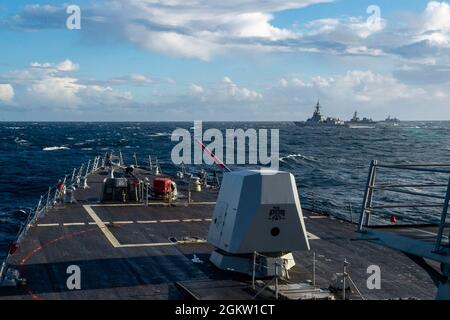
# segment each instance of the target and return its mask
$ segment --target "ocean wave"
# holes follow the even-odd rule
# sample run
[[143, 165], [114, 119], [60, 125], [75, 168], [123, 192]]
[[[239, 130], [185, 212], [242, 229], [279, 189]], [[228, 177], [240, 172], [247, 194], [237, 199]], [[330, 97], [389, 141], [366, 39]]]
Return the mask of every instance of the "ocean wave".
[[149, 137], [155, 137], [170, 136], [171, 134], [172, 133], [165, 132], [161, 133], [160, 131], [160, 133], [156, 133], [147, 135]]
[[21, 145], [25, 145], [29, 144], [29, 141], [24, 139], [19, 139], [21, 138], [17, 137], [14, 140], [14, 142]]
[[55, 146], [53, 147], [46, 147], [41, 150], [46, 151], [52, 151], [65, 150], [69, 150], [70, 148], [63, 146], [57, 147], [59, 146]]
[[5, 127], [5, 129], [14, 130], [20, 130], [25, 128], [22, 127]]
[[305, 156], [301, 154], [290, 154], [290, 155], [283, 157], [282, 157], [278, 160], [281, 162], [286, 162], [286, 160], [292, 160], [299, 159], [313, 162], [317, 162], [318, 160], [317, 158]]
[[351, 129], [375, 129], [375, 126], [361, 125], [352, 125], [348, 127]]
[[87, 151], [91, 151], [94, 149], [92, 148], [83, 148], [80, 150]]

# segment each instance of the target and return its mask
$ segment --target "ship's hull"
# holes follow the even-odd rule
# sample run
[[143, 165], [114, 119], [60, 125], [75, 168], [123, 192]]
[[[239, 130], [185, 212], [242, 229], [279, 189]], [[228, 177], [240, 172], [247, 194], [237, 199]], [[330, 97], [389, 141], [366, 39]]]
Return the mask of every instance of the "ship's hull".
[[294, 122], [295, 124], [296, 125], [300, 127], [344, 127], [346, 126], [345, 124], [341, 124], [323, 123], [316, 123], [298, 122]]

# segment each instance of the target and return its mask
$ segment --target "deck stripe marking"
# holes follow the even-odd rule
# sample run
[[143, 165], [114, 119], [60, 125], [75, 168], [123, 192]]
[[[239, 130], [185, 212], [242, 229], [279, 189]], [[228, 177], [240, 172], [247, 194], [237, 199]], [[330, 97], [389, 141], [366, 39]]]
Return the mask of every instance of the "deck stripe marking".
[[117, 239], [115, 237], [108, 228], [107, 228], [105, 223], [100, 219], [92, 208], [88, 205], [83, 205], [83, 207], [90, 216], [96, 223], [97, 225], [104, 234], [111, 244], [116, 248], [121, 246]]
[[310, 219], [325, 219], [329, 217], [326, 216], [309, 216]]
[[124, 244], [119, 246], [123, 248], [140, 247], [153, 247], [170, 246], [174, 246], [182, 244], [200, 244], [207, 243], [207, 241], [205, 240], [198, 240], [196, 241], [180, 241], [176, 242], [158, 243], [153, 243], [133, 244]]
[[[210, 222], [213, 220], [211, 219], [184, 219], [182, 220], [174, 219], [172, 220], [150, 220], [128, 221], [112, 221], [114, 222], [103, 221], [104, 226], [105, 225], [116, 224], [149, 224], [166, 223], [170, 223], [193, 222], [200, 222], [204, 221], [206, 222]], [[78, 226], [93, 225], [97, 225], [97, 222], [75, 222], [73, 223], [66, 223], [60, 224], [56, 223], [42, 224], [38, 224], [34, 226], [36, 227], [58, 227], [62, 225], [63, 226]]]
[[[89, 206], [92, 207], [121, 207], [125, 206], [124, 204], [93, 204]], [[192, 202], [188, 204], [191, 205], [214, 205], [217, 203], [215, 202]], [[168, 203], [166, 202], [149, 202], [148, 206], [163, 205], [168, 205]], [[137, 203], [139, 204], [125, 204], [127, 205], [126, 206], [145, 207], [146, 205], [147, 204], [143, 204]], [[186, 203], [184, 202], [176, 202], [172, 204], [178, 204], [182, 205]]]
[[317, 236], [309, 232], [307, 232], [308, 239], [311, 240], [319, 240], [321, 239]]
[[[430, 235], [437, 236], [438, 236], [438, 234], [430, 231], [425, 230], [418, 228], [411, 228], [413, 229], [409, 229], [407, 230], [414, 231], [419, 231]], [[444, 235], [443, 238], [445, 239], [449, 238], [448, 237]]]

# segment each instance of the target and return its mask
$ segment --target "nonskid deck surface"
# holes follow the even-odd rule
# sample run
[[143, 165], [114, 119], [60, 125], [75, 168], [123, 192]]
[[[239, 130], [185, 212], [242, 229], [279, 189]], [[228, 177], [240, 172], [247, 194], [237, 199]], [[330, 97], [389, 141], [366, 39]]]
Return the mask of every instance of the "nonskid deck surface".
[[[160, 200], [151, 201], [148, 206], [142, 204], [100, 203], [101, 183], [108, 173], [100, 172], [89, 176], [88, 182], [89, 188], [76, 190], [77, 203], [53, 208], [33, 226], [10, 262], [27, 280], [26, 286], [0, 289], [0, 299], [183, 299], [185, 292], [179, 289], [182, 284], [190, 283], [193, 288], [201, 288], [197, 298], [234, 299], [251, 299], [254, 294], [247, 288], [250, 281], [248, 277], [220, 271], [207, 261], [213, 247], [205, 242], [218, 190], [207, 189], [199, 193], [192, 193], [192, 202], [188, 206], [186, 196], [170, 204]], [[304, 210], [306, 227], [309, 233], [311, 253], [294, 252], [297, 265], [291, 272], [291, 281], [298, 282], [312, 279], [313, 251], [316, 255], [316, 285], [327, 288], [334, 273], [342, 272], [344, 258], [350, 262], [349, 274], [367, 299], [389, 299], [406, 298], [433, 299], [435, 295], [434, 285], [425, 272], [400, 253], [362, 241], [356, 241], [355, 226], [338, 219]], [[378, 265], [381, 269], [381, 290], [368, 290], [366, 283], [368, 277], [367, 268], [372, 265]], [[81, 273], [81, 290], [69, 290], [66, 283], [68, 277], [67, 268], [72, 265], [80, 266]], [[187, 195], [187, 186], [177, 180], [181, 195]], [[191, 259], [195, 256], [204, 263], [194, 263]], [[137, 170], [137, 174], [143, 176], [147, 174], [144, 170]]]

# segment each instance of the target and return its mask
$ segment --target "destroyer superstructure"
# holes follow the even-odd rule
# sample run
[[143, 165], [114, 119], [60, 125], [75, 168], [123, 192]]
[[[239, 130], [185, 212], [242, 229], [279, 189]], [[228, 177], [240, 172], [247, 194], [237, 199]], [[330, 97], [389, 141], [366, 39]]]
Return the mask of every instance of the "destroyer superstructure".
[[305, 122], [295, 122], [296, 125], [301, 126], [310, 126], [314, 127], [319, 126], [329, 126], [333, 127], [338, 126], [344, 126], [345, 122], [342, 120], [338, 118], [330, 117], [326, 117], [322, 115], [320, 101], [318, 100], [312, 117], [310, 118]]
[[353, 116], [346, 124], [349, 126], [354, 126], [369, 125], [373, 125], [378, 123], [371, 118], [364, 117], [363, 119], [359, 118], [358, 113], [359, 112], [355, 111]]

